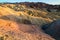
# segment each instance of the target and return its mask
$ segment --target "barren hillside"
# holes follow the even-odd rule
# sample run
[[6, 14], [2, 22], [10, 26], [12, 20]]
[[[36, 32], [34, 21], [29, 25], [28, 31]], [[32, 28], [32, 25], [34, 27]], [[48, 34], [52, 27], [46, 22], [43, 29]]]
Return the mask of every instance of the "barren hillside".
[[[47, 32], [49, 27], [50, 27], [49, 25], [48, 28], [47, 28], [44, 27], [43, 25], [44, 25], [52, 23], [54, 21], [59, 20], [60, 18], [60, 13], [59, 9], [60, 11], [59, 7], [60, 7], [59, 5], [51, 5], [43, 3], [27, 3], [23, 2], [25, 3], [0, 3], [0, 40], [57, 40], [53, 38], [53, 35], [52, 37], [49, 33], [49, 35], [45, 33], [43, 29], [42, 30], [42, 25], [43, 27], [45, 29], [47, 29]], [[37, 5], [36, 6], [36, 4], [37, 4]], [[52, 25], [53, 25], [54, 24], [52, 24]], [[54, 31], [54, 28], [53, 29]], [[51, 29], [50, 28], [50, 30], [51, 30]]]
[[20, 24], [17, 23], [12, 21], [0, 19], [0, 40], [55, 40], [49, 36], [48, 35], [43, 33], [41, 30], [42, 29], [40, 29], [36, 26], [32, 25]]

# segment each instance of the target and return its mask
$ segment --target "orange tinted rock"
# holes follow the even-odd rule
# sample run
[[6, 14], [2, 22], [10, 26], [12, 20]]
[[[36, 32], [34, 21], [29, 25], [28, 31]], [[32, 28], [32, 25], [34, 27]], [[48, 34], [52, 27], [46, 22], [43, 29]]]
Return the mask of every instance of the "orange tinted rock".
[[48, 35], [42, 32], [43, 31], [36, 26], [32, 25], [20, 24], [19, 24], [15, 22], [6, 20], [0, 19], [0, 38], [2, 34], [2, 38], [3, 37], [7, 40], [7, 39], [10, 40], [55, 40], [52, 38]]

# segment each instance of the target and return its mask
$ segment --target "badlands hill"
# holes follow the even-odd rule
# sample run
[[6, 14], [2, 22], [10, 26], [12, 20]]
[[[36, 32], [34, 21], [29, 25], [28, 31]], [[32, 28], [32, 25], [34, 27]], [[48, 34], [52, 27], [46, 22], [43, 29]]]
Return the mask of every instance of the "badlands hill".
[[0, 19], [0, 40], [56, 40], [54, 39], [50, 36], [46, 34], [43, 32], [41, 31], [43, 30], [39, 29], [40, 28], [34, 25], [32, 25], [20, 24], [12, 21]]
[[[29, 3], [29, 2], [24, 2], [24, 3], [0, 3], [0, 40], [57, 40], [55, 39], [56, 38], [50, 35], [50, 34], [46, 34], [47, 32], [46, 33], [44, 31], [45, 28], [44, 28], [45, 26], [43, 26], [44, 25], [52, 23], [52, 22], [60, 19], [60, 11], [59, 11], [60, 9], [59, 8], [60, 7], [59, 5], [49, 5], [49, 4], [45, 4], [45, 3], [39, 3], [39, 2], [38, 3]], [[44, 29], [42, 29], [42, 25]], [[48, 28], [46, 28], [48, 30]], [[50, 29], [50, 30], [52, 30]], [[42, 6], [41, 5], [42, 5]], [[52, 24], [53, 25], [53, 24]], [[54, 28], [54, 27], [53, 28]], [[54, 30], [54, 29], [53, 30]]]

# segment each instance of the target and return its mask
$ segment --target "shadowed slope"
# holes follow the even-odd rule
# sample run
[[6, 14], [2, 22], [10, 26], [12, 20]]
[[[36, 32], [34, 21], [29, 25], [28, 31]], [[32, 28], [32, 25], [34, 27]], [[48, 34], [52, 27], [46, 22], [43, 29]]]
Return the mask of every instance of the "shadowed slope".
[[55, 21], [49, 24], [50, 25], [45, 25], [43, 28], [45, 32], [53, 37], [57, 40], [60, 40], [60, 20], [56, 20], [58, 21]]

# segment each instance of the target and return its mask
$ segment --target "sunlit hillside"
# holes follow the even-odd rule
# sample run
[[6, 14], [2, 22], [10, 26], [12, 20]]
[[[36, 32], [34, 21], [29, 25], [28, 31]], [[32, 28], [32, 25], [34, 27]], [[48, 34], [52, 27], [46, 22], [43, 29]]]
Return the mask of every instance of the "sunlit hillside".
[[[56, 8], [57, 6], [55, 6], [53, 7], [47, 4], [44, 4], [42, 3], [42, 6], [38, 3], [37, 4], [39, 4], [39, 6], [38, 5], [36, 6], [36, 4], [32, 3], [32, 5], [29, 5], [29, 4], [31, 4], [30, 2], [29, 4], [28, 3], [26, 4], [25, 3], [2, 3], [0, 4], [0, 40], [56, 40], [53, 37], [45, 33], [44, 33], [44, 31], [42, 30], [42, 27], [43, 25], [51, 23], [52, 22], [57, 20], [60, 20], [60, 11], [59, 11], [60, 9], [57, 8], [57, 9], [53, 9]], [[49, 6], [49, 8], [47, 6]], [[21, 37], [21, 36], [23, 36]], [[28, 5], [27, 5], [28, 4]], [[40, 6], [41, 6], [41, 7]], [[51, 7], [52, 7], [52, 8]], [[47, 9], [48, 8], [48, 9]], [[33, 36], [33, 37], [32, 37]]]
[[20, 24], [19, 23], [7, 20], [0, 19], [0, 40], [55, 40], [50, 36], [48, 35], [41, 31], [43, 30], [39, 29], [39, 27], [32, 25]]

